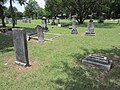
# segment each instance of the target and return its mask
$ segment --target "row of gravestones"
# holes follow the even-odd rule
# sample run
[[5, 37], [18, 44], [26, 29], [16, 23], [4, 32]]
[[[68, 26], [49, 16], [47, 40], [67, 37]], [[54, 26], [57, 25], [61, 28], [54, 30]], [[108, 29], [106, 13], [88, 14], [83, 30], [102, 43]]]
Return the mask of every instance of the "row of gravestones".
[[[94, 31], [94, 24], [92, 19], [92, 17], [88, 23], [87, 28], [87, 30], [85, 34], [88, 35], [94, 35], [92, 36], [96, 35]], [[78, 34], [76, 27], [76, 16], [73, 16], [72, 22], [73, 21], [72, 25], [72, 29], [71, 34]]]
[[32, 19], [32, 18], [23, 17], [22, 22], [27, 23], [31, 23]]
[[[6, 24], [12, 24], [12, 18], [5, 17], [5, 19], [4, 19]], [[17, 24], [17, 20], [15, 18], [15, 24]]]
[[[94, 24], [92, 18], [91, 18], [87, 26], [87, 30], [85, 34], [88, 35], [96, 35], [94, 31]], [[76, 16], [73, 16], [72, 22], [73, 20], [72, 25], [72, 29], [71, 34], [78, 34], [76, 27]], [[47, 21], [46, 17], [43, 17], [42, 20], [42, 27], [44, 31], [48, 31], [47, 24], [47, 23], [46, 19]], [[52, 18], [52, 23], [50, 24], [55, 25], [55, 17]], [[58, 26], [61, 26], [59, 17], [57, 17], [58, 22]], [[49, 19], [48, 20], [49, 22]]]

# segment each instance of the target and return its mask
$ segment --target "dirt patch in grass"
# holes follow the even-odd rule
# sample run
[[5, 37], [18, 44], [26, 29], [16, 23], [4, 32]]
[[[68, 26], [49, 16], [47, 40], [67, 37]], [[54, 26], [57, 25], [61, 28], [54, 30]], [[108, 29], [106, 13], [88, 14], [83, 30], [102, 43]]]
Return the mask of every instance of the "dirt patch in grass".
[[40, 67], [40, 63], [39, 63], [34, 59], [31, 57], [29, 57], [29, 62], [30, 66], [26, 67], [20, 66], [16, 64], [15, 64], [14, 60], [15, 62], [15, 56], [13, 55], [11, 56], [9, 56], [5, 58], [5, 64], [3, 64], [7, 66], [9, 70], [14, 72], [16, 77], [15, 76], [15, 80], [14, 78], [15, 82], [19, 81], [23, 75], [26, 75], [31, 72], [38, 69]]
[[11, 57], [10, 55], [7, 59], [6, 57], [6, 63], [5, 64], [7, 65], [12, 69], [16, 70], [16, 72], [21, 73], [27, 72], [38, 68], [39, 66], [38, 62], [31, 57], [29, 57], [29, 62], [30, 66], [25, 67], [14, 64], [16, 63], [14, 62], [16, 58], [15, 57], [13, 54]]
[[79, 33], [81, 36], [85, 36], [85, 32], [81, 32]]
[[40, 65], [34, 58], [30, 57], [29, 58], [29, 62], [30, 66], [25, 67], [17, 65], [16, 63], [15, 65], [15, 57], [13, 54], [12, 56], [8, 56], [5, 61], [5, 64], [3, 64], [7, 66], [6, 72], [10, 72], [9, 71], [11, 72], [11, 76], [15, 76], [11, 78], [15, 79], [13, 80], [16, 82], [20, 81], [22, 78], [24, 76], [28, 74], [31, 74], [29, 73], [39, 69]]

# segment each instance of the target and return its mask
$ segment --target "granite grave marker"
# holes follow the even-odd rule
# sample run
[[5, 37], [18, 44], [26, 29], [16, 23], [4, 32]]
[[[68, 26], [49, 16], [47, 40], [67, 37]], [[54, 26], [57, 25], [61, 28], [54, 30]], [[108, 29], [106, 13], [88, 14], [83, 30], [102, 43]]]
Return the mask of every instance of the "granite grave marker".
[[26, 32], [22, 29], [18, 28], [14, 28], [12, 29], [13, 33], [13, 39], [15, 51], [16, 56], [16, 60], [15, 63], [22, 66], [28, 66], [29, 65], [28, 54], [27, 42], [26, 37]]
[[44, 35], [42, 27], [39, 25], [37, 25], [35, 29], [37, 30], [38, 40], [38, 42], [44, 42]]
[[71, 34], [78, 34], [76, 27], [76, 16], [73, 16], [72, 21], [73, 21], [72, 24], [72, 29]]

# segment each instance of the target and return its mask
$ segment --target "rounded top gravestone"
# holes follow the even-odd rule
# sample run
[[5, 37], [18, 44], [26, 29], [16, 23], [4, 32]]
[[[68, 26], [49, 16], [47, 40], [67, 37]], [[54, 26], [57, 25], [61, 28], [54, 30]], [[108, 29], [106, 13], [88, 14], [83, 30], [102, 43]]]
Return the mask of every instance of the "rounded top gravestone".
[[46, 20], [48, 19], [46, 17], [42, 17], [42, 26], [43, 30], [47, 32], [48, 31], [47, 22]]
[[38, 42], [44, 42], [44, 35], [42, 27], [39, 25], [38, 24], [35, 28], [37, 31], [38, 38]]

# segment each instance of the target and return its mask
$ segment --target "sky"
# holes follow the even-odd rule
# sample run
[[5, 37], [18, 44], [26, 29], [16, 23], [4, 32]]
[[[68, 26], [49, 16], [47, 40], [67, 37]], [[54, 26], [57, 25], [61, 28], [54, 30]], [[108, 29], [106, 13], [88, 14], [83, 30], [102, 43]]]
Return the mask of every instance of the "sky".
[[[18, 2], [14, 3], [13, 2], [13, 6], [14, 6], [19, 10], [17, 11], [23, 12], [24, 11], [24, 7], [26, 6], [22, 5], [22, 6], [18, 4]], [[40, 7], [44, 8], [45, 4], [44, 0], [34, 0], [37, 1]], [[9, 7], [10, 6], [8, 1], [4, 6]], [[28, 1], [30, 0], [26, 0]]]

